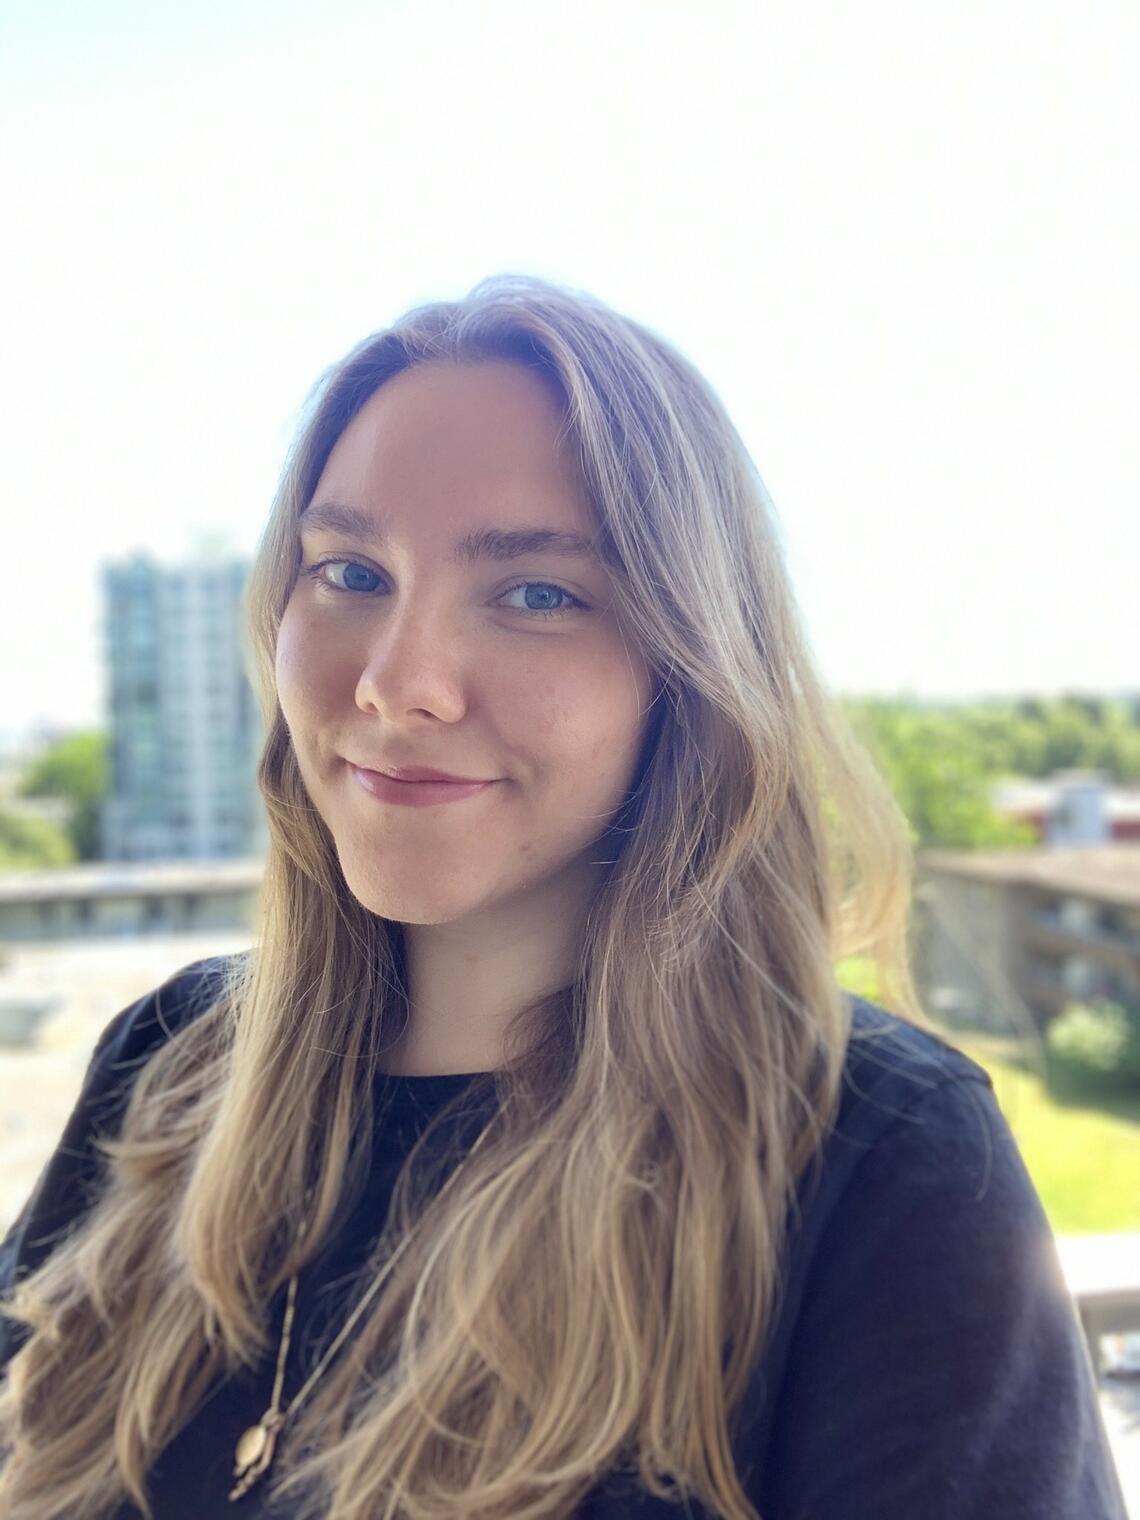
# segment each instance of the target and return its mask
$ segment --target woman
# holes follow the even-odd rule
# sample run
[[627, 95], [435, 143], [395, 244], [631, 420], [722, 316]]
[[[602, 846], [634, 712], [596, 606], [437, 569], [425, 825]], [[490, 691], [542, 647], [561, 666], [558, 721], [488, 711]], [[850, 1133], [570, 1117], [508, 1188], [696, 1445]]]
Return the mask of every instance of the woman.
[[[0, 1509], [4, 1516], [539, 1517], [693, 1514], [785, 1520], [957, 1516], [1123, 1517], [1088, 1362], [1040, 1206], [982, 1070], [926, 1028], [906, 959], [910, 866], [904, 819], [812, 669], [760, 479], [719, 401], [688, 361], [652, 332], [592, 299], [533, 278], [484, 281], [465, 300], [415, 308], [329, 371], [294, 445], [248, 587], [249, 622], [266, 735], [258, 776], [271, 831], [255, 951], [190, 965], [107, 1026], [67, 1131], [3, 1248], [9, 1319]], [[835, 963], [856, 950], [872, 956], [888, 1010], [840, 991]]]

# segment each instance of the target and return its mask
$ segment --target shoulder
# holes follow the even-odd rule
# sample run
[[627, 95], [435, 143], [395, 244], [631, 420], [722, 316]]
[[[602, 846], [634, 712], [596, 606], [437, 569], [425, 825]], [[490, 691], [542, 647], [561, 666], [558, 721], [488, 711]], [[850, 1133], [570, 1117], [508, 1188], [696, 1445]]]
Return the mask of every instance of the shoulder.
[[97, 1038], [86, 1072], [81, 1101], [95, 1099], [112, 1092], [122, 1095], [133, 1073], [161, 1046], [176, 1036], [216, 1002], [225, 989], [227, 975], [235, 962], [244, 961], [251, 951], [230, 955], [212, 956], [187, 964], [114, 1015]]
[[906, 1225], [913, 1235], [939, 1239], [952, 1229], [956, 1244], [975, 1230], [988, 1230], [990, 1249], [1000, 1253], [1001, 1239], [1012, 1240], [1017, 1219], [1028, 1220], [1034, 1236], [1049, 1232], [1044, 1211], [986, 1071], [946, 1039], [914, 1025], [865, 1000], [856, 999], [838, 1116], [803, 1191], [804, 1219], [815, 1239], [853, 1236], [852, 1249]]
[[943, 1035], [922, 1028], [865, 999], [852, 996], [852, 1026], [845, 1059], [842, 1107], [837, 1131], [841, 1133], [845, 1124], [871, 1134], [879, 1128], [880, 1120], [887, 1125], [923, 1104], [925, 1098], [939, 1089], [964, 1082], [992, 1089], [990, 1074]]
[[845, 1058], [841, 1106], [832, 1137], [835, 1147], [874, 1141], [895, 1125], [921, 1121], [947, 1099], [964, 1112], [974, 1108], [979, 1091], [993, 1092], [990, 1074], [943, 1035], [912, 1023], [863, 998], [853, 997], [852, 1025]]
[[[930, 1238], [932, 1230], [949, 1225], [956, 1211], [974, 1209], [993, 1184], [995, 1157], [1022, 1210], [1040, 1208], [984, 1069], [943, 1039], [862, 998], [852, 997], [852, 1027], [844, 1062], [839, 1109], [825, 1141], [801, 1177], [788, 1217], [773, 1316], [761, 1366], [765, 1428], [772, 1415], [772, 1394], [783, 1382], [806, 1324], [829, 1302], [850, 1288], [857, 1294], [877, 1255], [887, 1257], [890, 1277], [904, 1268], [893, 1233], [901, 1229]], [[916, 1223], [907, 1217], [916, 1206], [920, 1213]], [[908, 1250], [920, 1244], [908, 1237]]]
[[[814, 1167], [805, 1176], [789, 1231], [771, 1336], [746, 1403], [747, 1447], [768, 1471], [764, 1481], [772, 1515], [902, 1516], [949, 1502], [948, 1515], [1003, 1513], [1117, 1517], [1119, 1510], [1088, 1358], [1060, 1267], [1048, 1218], [984, 1070], [945, 1040], [858, 999], [839, 1114]], [[830, 1455], [820, 1462], [821, 1437]]]
[[820, 1151], [801, 1179], [790, 1223], [792, 1265], [802, 1269], [818, 1249], [820, 1239], [854, 1214], [871, 1224], [881, 1207], [897, 1208], [919, 1188], [928, 1207], [940, 1198], [942, 1208], [972, 1199], [980, 1206], [992, 1190], [1010, 1192], [1032, 1211], [1041, 1209], [1008, 1126], [996, 1099], [988, 1072], [942, 1036], [919, 1027], [862, 998], [853, 998], [852, 1028], [845, 1059], [838, 1112]]
[[[921, 1313], [936, 1311], [940, 1324], [952, 1324], [964, 1298], [981, 1293], [990, 1308], [1029, 1272], [1048, 1269], [1046, 1217], [985, 1071], [952, 1044], [863, 999], [855, 999], [838, 1113], [825, 1141], [801, 1179], [789, 1213], [772, 1324], [762, 1361], [763, 1427], [774, 1417], [773, 1392], [801, 1379], [810, 1354], [825, 1361], [829, 1339], [885, 1347], [881, 1315], [892, 1316], [917, 1295]], [[1061, 1281], [1058, 1271], [1048, 1290], [1056, 1299]]]

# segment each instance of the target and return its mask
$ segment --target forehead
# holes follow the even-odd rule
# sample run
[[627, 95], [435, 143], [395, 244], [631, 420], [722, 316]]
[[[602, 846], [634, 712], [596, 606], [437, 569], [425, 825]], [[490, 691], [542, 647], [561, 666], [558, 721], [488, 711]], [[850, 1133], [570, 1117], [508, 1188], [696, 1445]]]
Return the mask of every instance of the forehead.
[[394, 509], [400, 502], [447, 501], [459, 511], [466, 500], [501, 507], [519, 498], [520, 509], [538, 496], [550, 506], [586, 507], [586, 495], [564, 427], [564, 413], [553, 383], [520, 363], [504, 360], [463, 363], [432, 360], [398, 373], [371, 395], [341, 433], [325, 464], [318, 489], [345, 499], [366, 500], [376, 491], [384, 494]]

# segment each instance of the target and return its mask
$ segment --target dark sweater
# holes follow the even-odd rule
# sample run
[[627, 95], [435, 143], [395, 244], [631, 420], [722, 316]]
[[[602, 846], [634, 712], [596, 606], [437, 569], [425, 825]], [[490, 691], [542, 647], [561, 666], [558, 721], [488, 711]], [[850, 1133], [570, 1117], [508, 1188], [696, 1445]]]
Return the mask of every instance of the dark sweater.
[[[733, 1433], [738, 1471], [763, 1520], [1126, 1520], [1086, 1349], [1041, 1205], [985, 1072], [962, 1053], [867, 1001], [853, 999], [855, 1031], [881, 1030], [882, 1038], [849, 1043], [840, 1113], [818, 1161], [804, 1176], [786, 1250], [786, 1283]], [[0, 1288], [33, 1269], [97, 1196], [104, 1159], [91, 1149], [92, 1135], [116, 1132], [134, 1071], [203, 1006], [222, 957], [195, 963], [114, 1017], [97, 1042], [77, 1104], [27, 1203], [0, 1246]], [[301, 1274], [282, 1403], [294, 1395], [362, 1291], [351, 1275], [364, 1263], [383, 1223], [397, 1169], [431, 1114], [476, 1076], [378, 1077], [379, 1108], [372, 1171], [343, 1231]], [[283, 1285], [271, 1307], [272, 1349], [261, 1369], [217, 1385], [153, 1466], [148, 1483], [157, 1520], [273, 1519], [265, 1499], [274, 1469], [237, 1503], [228, 1501], [236, 1439], [269, 1405], [286, 1290]], [[602, 1477], [578, 1512], [587, 1520], [682, 1513], [612, 1474]], [[0, 1314], [0, 1374], [21, 1342], [22, 1328]], [[136, 1520], [137, 1508], [126, 1503], [108, 1520]], [[709, 1514], [691, 1501], [688, 1515]]]

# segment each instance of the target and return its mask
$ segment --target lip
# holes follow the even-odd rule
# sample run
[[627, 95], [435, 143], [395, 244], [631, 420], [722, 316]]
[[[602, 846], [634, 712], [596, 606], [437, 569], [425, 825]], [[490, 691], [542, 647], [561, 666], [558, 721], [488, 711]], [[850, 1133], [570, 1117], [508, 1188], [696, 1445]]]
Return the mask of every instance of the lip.
[[492, 780], [468, 782], [456, 781], [407, 781], [394, 778], [384, 773], [363, 768], [348, 762], [355, 779], [361, 787], [378, 801], [405, 806], [421, 807], [459, 801], [478, 794], [496, 783]]
[[380, 768], [367, 768], [375, 774], [382, 774], [399, 781], [415, 783], [422, 782], [438, 782], [480, 784], [492, 778], [469, 778], [441, 772], [429, 767], [417, 766], [387, 766]]

